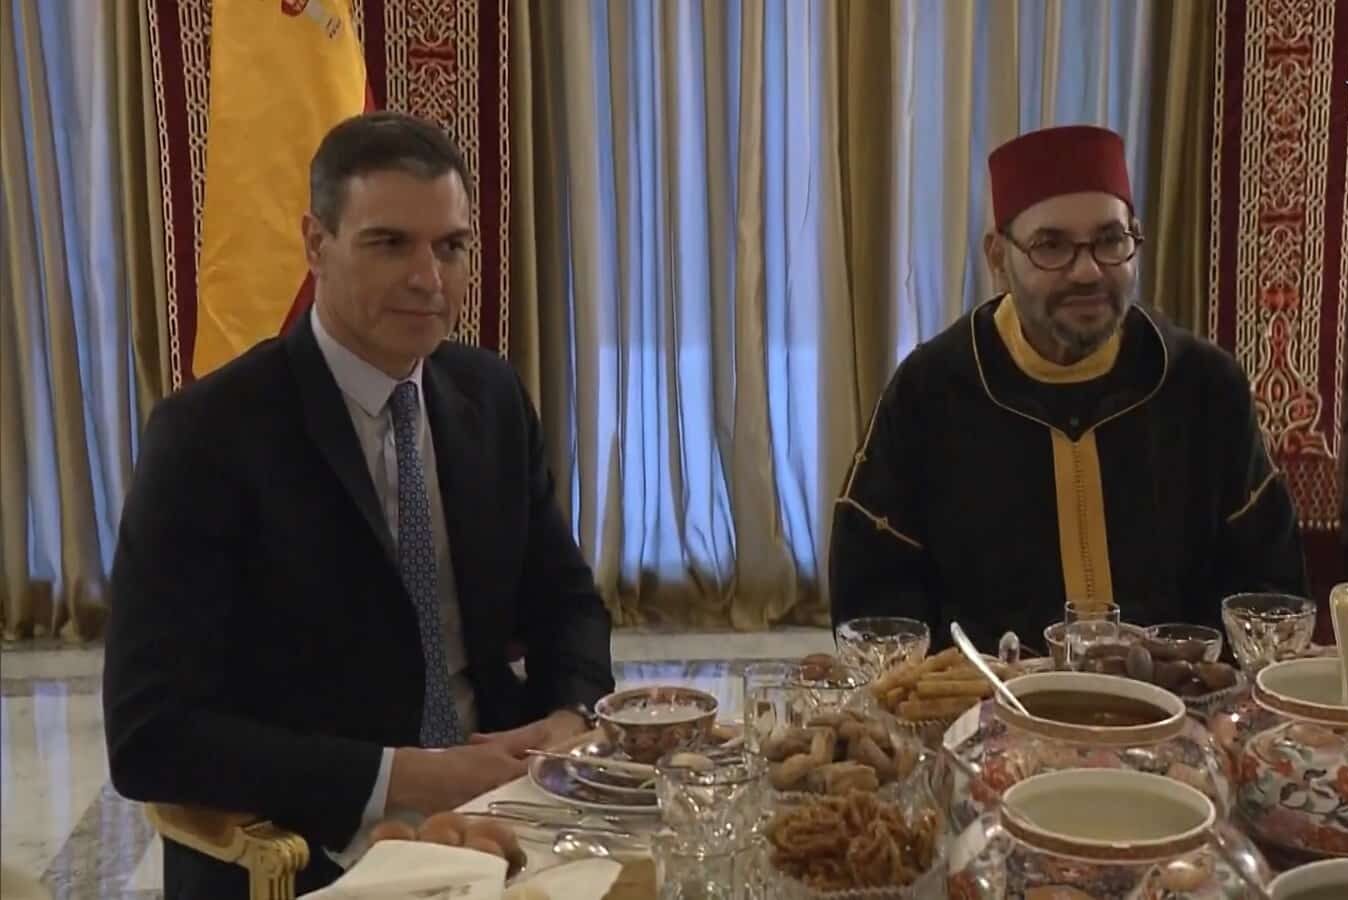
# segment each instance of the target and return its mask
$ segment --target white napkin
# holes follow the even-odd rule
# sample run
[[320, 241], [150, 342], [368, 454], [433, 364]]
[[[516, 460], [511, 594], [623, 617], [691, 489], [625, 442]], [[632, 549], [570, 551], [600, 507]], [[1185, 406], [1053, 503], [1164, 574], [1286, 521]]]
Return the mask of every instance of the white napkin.
[[375, 844], [342, 876], [326, 888], [303, 895], [303, 900], [413, 900], [502, 900], [508, 864], [504, 859], [478, 851], [432, 843], [388, 840]]
[[505, 892], [503, 900], [602, 900], [617, 879], [622, 869], [622, 864], [611, 859], [596, 859], [579, 860], [542, 870], [535, 876], [526, 878]]
[[359, 861], [328, 887], [303, 895], [302, 900], [449, 900], [602, 900], [620, 874], [623, 865], [615, 860], [586, 859], [542, 869], [535, 875], [525, 877], [507, 891], [504, 887], [507, 871], [506, 860], [474, 850], [431, 843], [389, 840], [374, 844]]

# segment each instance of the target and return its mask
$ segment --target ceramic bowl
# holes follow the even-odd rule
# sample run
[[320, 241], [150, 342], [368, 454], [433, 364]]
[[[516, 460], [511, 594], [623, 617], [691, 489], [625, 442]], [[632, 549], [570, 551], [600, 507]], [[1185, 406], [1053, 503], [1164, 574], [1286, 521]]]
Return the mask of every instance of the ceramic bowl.
[[1274, 879], [1267, 889], [1274, 900], [1325, 900], [1348, 897], [1348, 859], [1330, 859], [1307, 864], [1285, 871]]
[[1220, 743], [1231, 753], [1237, 786], [1237, 809], [1255, 839], [1296, 859], [1348, 856], [1348, 706], [1340, 703], [1340, 662], [1332, 656], [1289, 660], [1269, 665], [1258, 671], [1249, 701], [1214, 717], [1210, 726]]
[[[1036, 775], [1008, 789], [998, 812], [989, 812], [962, 832], [949, 855], [948, 897], [958, 899], [1020, 897], [1160, 897], [1243, 898], [1248, 895], [1241, 871], [1263, 884], [1271, 876], [1266, 861], [1250, 841], [1220, 820], [1214, 804], [1201, 792], [1159, 775], [1125, 770], [1076, 769]], [[1213, 844], [1213, 832], [1217, 832], [1241, 870], [1232, 867]]]
[[608, 742], [631, 761], [653, 764], [669, 752], [697, 747], [708, 741], [718, 710], [718, 700], [710, 694], [681, 686], [654, 686], [616, 692], [601, 699], [594, 708], [601, 728]]
[[1202, 722], [1188, 715], [1184, 702], [1172, 693], [1151, 684], [1117, 676], [1071, 672], [1050, 672], [1021, 676], [1008, 683], [1009, 690], [1035, 710], [1041, 708], [1028, 699], [1036, 694], [1097, 696], [1099, 702], [1082, 704], [1087, 708], [1105, 708], [1121, 701], [1141, 703], [1156, 709], [1159, 718], [1145, 724], [1081, 724], [1021, 714], [997, 697], [968, 712], [945, 733], [944, 750], [959, 757], [978, 777], [970, 783], [961, 771], [953, 773], [950, 813], [958, 828], [996, 807], [998, 796], [1015, 784], [1042, 773], [1072, 769], [1121, 769], [1157, 774], [1197, 789], [1210, 799], [1224, 817], [1233, 802], [1228, 759]]

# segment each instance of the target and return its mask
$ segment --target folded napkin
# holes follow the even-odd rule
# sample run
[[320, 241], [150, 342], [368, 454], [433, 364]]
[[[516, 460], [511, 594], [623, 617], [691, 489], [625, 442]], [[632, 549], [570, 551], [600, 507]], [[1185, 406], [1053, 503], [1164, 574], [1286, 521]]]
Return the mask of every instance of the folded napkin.
[[388, 840], [376, 843], [338, 879], [326, 888], [303, 895], [304, 900], [431, 900], [502, 900], [508, 864], [504, 859], [478, 851], [432, 843]]
[[533, 876], [526, 870], [519, 882], [506, 890], [507, 863], [503, 859], [474, 850], [431, 843], [403, 841], [382, 841], [372, 846], [353, 866], [328, 887], [303, 895], [302, 900], [472, 900], [602, 900], [618, 876], [622, 865], [611, 860], [589, 859], [543, 869]]
[[572, 862], [543, 870], [533, 877], [524, 879], [505, 892], [503, 900], [603, 900], [620, 874], [623, 865], [615, 861], [604, 859], [586, 859]]

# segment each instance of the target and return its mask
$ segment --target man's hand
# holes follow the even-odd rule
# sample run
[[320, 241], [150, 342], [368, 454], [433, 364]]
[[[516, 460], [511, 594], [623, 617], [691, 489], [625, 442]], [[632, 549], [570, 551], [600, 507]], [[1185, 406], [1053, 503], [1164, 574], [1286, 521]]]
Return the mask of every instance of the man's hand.
[[443, 749], [399, 748], [394, 752], [386, 804], [389, 809], [411, 809], [427, 815], [456, 808], [488, 791], [524, 775], [528, 765], [515, 754], [495, 742]]
[[587, 729], [585, 721], [578, 713], [567, 710], [559, 710], [545, 718], [509, 731], [481, 734], [473, 734], [470, 738], [470, 746], [497, 746], [514, 756], [521, 757], [529, 750], [554, 748], [563, 742], [584, 733]]

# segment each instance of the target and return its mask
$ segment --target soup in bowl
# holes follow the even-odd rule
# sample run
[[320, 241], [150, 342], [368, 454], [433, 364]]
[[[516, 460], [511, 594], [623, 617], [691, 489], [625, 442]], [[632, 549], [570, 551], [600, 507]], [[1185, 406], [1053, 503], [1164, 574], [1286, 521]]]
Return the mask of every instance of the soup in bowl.
[[1024, 676], [1011, 682], [1009, 688], [1030, 715], [1024, 715], [998, 695], [994, 698], [996, 716], [1011, 724], [1049, 738], [1056, 737], [1066, 741], [1128, 745], [1173, 737], [1182, 730], [1187, 710], [1182, 700], [1172, 693], [1155, 685], [1117, 676], [1069, 672], [1051, 672]]
[[710, 737], [719, 706], [716, 698], [710, 694], [681, 686], [658, 686], [616, 692], [603, 698], [596, 704], [595, 711], [601, 728], [610, 745], [620, 754], [637, 762], [654, 763], [668, 753], [700, 746]]
[[944, 748], [958, 757], [977, 776], [970, 781], [959, 771], [952, 776], [951, 817], [961, 827], [995, 806], [998, 798], [1011, 786], [1041, 773], [1074, 769], [1109, 769], [1134, 770], [1166, 777], [1199, 790], [1214, 803], [1222, 816], [1230, 809], [1231, 793], [1227, 759], [1203, 724], [1189, 715], [1181, 698], [1158, 686], [1124, 677], [1078, 672], [1047, 672], [1020, 676], [1007, 684], [1010, 691], [1028, 711], [1027, 716], [996, 695], [965, 715], [945, 733]]

